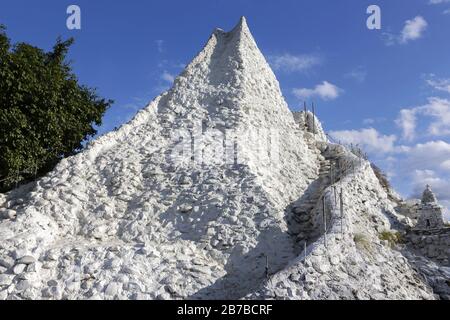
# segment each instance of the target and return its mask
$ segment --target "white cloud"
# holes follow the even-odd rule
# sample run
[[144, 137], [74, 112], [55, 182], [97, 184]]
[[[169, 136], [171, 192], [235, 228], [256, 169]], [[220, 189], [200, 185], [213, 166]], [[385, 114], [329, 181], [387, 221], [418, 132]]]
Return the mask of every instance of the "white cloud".
[[288, 53], [279, 55], [273, 55], [268, 57], [269, 62], [274, 70], [288, 73], [297, 72], [304, 72], [310, 69], [315, 66], [322, 64], [322, 59], [316, 55], [308, 54], [293, 55]]
[[444, 167], [450, 158], [450, 143], [440, 140], [435, 141], [429, 141], [425, 143], [420, 143], [413, 146], [399, 146], [396, 150], [397, 154], [404, 157], [404, 162], [407, 172], [411, 169], [430, 170], [438, 171]]
[[430, 74], [428, 79], [425, 80], [427, 84], [436, 90], [445, 92], [450, 93], [450, 79], [435, 78], [437, 77], [433, 74]]
[[[432, 5], [437, 5], [446, 3], [450, 3], [450, 0], [429, 0], [429, 4]], [[443, 14], [450, 14], [450, 9], [447, 9], [443, 11]]]
[[161, 76], [161, 79], [169, 83], [173, 83], [175, 79], [175, 76], [166, 71], [165, 70]]
[[450, 0], [429, 0], [429, 4], [440, 4], [450, 2]]
[[349, 72], [344, 75], [345, 78], [352, 79], [360, 83], [364, 82], [367, 76], [367, 72], [364, 68], [360, 67], [358, 67]]
[[427, 184], [431, 185], [436, 194], [441, 205], [447, 207], [447, 214], [450, 207], [450, 143], [440, 140], [435, 141], [430, 141], [410, 146], [397, 146], [392, 154], [395, 158], [394, 170], [396, 171], [396, 178], [401, 180], [401, 184], [409, 187], [412, 197], [419, 197]]
[[427, 21], [421, 16], [417, 16], [410, 20], [406, 20], [403, 28], [399, 35], [394, 34], [390, 32], [386, 32], [382, 33], [383, 40], [387, 46], [391, 46], [395, 44], [405, 44], [411, 41], [416, 40], [422, 37], [424, 33], [428, 26]]
[[395, 121], [398, 126], [402, 129], [402, 135], [405, 140], [411, 141], [413, 140], [415, 136], [416, 120], [416, 113], [415, 109], [402, 109], [399, 114], [399, 116]]
[[394, 135], [383, 135], [379, 133], [376, 129], [372, 128], [366, 128], [368, 129], [354, 130], [332, 131], [331, 130], [330, 134], [334, 139], [340, 141], [345, 144], [351, 144], [358, 145], [365, 151], [372, 153], [386, 153], [393, 152], [395, 147], [395, 142], [398, 138]]
[[383, 32], [382, 34], [382, 38], [386, 46], [391, 46], [396, 44], [398, 40], [398, 36], [395, 35], [390, 32]]
[[367, 126], [369, 125], [373, 125], [377, 123], [381, 123], [386, 121], [387, 119], [383, 117], [378, 117], [374, 118], [367, 118], [362, 120], [363, 124]]
[[324, 81], [320, 84], [316, 85], [313, 89], [305, 88], [296, 88], [292, 91], [295, 96], [300, 99], [306, 99], [314, 97], [319, 97], [324, 100], [333, 100], [339, 97], [343, 90], [336, 86], [337, 85], [332, 84], [327, 81]]
[[447, 160], [441, 163], [441, 167], [442, 169], [450, 172], [450, 160]]
[[450, 100], [434, 97], [428, 99], [428, 104], [410, 109], [402, 109], [396, 121], [397, 125], [403, 130], [403, 138], [406, 140], [411, 141], [415, 138], [416, 134], [417, 116], [420, 115], [432, 118], [427, 129], [427, 134], [431, 136], [446, 136], [450, 135]]
[[433, 118], [433, 120], [428, 128], [428, 133], [433, 136], [445, 136], [450, 135], [450, 100], [438, 98], [429, 98], [429, 104], [422, 107], [418, 110], [423, 114]]
[[426, 29], [428, 25], [428, 24], [424, 18], [420, 16], [417, 16], [411, 20], [407, 20], [403, 29], [401, 33], [400, 39], [400, 43], [406, 43], [413, 40], [416, 40], [422, 37], [423, 33]]

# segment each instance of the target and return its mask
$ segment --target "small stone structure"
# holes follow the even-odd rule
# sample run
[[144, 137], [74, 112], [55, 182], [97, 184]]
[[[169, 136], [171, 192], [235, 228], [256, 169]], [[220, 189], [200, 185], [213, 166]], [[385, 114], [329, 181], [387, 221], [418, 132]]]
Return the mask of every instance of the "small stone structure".
[[443, 209], [437, 202], [437, 200], [429, 185], [427, 185], [422, 197], [422, 201], [418, 209], [418, 220], [416, 225], [414, 229], [419, 230], [424, 230], [439, 229], [444, 227], [443, 214]]
[[417, 223], [415, 227], [406, 234], [406, 238], [409, 245], [412, 249], [420, 254], [445, 266], [449, 266], [450, 256], [450, 228], [445, 226], [443, 218], [443, 209], [438, 203], [436, 198], [429, 185], [427, 185], [422, 197], [421, 203], [417, 204]]

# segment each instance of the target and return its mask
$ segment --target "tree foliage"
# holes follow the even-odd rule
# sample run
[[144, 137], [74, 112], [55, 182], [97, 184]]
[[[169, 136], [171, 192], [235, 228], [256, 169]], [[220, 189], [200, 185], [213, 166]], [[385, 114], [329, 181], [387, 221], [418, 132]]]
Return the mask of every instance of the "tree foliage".
[[113, 101], [101, 98], [97, 95], [95, 90], [79, 84], [78, 80], [66, 58], [69, 48], [73, 42], [73, 38], [66, 41], [58, 39], [51, 52], [47, 52], [25, 43], [12, 44], [6, 34], [4, 26], [0, 26], [0, 191], [4, 191], [9, 189], [19, 182], [33, 178], [37, 175], [47, 173], [60, 159], [74, 154], [81, 150], [85, 141], [97, 133], [94, 127], [101, 124], [102, 116]]

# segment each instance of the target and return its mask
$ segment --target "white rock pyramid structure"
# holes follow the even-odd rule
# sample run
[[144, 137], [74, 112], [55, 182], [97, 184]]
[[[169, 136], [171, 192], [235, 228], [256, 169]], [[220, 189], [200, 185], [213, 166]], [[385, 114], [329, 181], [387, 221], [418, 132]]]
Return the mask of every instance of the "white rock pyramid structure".
[[97, 139], [78, 155], [65, 159], [50, 173], [33, 184], [22, 187], [0, 197], [0, 213], [9, 219], [0, 220], [0, 299], [229, 299], [233, 298], [294, 299], [434, 299], [433, 291], [402, 255], [380, 240], [379, 232], [391, 230], [395, 216], [393, 205], [373, 173], [369, 163], [358, 158], [341, 146], [328, 143], [323, 133], [314, 134], [299, 114], [294, 118], [283, 97], [276, 79], [243, 19], [231, 32], [214, 31], [205, 47], [176, 79], [172, 88], [158, 97], [120, 129]]

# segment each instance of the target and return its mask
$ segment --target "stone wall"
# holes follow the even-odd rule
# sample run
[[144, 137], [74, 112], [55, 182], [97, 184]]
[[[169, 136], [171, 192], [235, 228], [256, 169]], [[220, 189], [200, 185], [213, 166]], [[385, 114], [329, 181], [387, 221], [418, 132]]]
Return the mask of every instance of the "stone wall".
[[443, 228], [444, 224], [443, 219], [443, 210], [440, 206], [435, 203], [427, 203], [421, 205], [418, 211], [418, 222], [414, 229], [423, 230], [429, 230]]
[[431, 230], [413, 230], [407, 233], [406, 238], [408, 242], [408, 246], [410, 247], [418, 253], [446, 266], [450, 266], [450, 226], [449, 227]]

